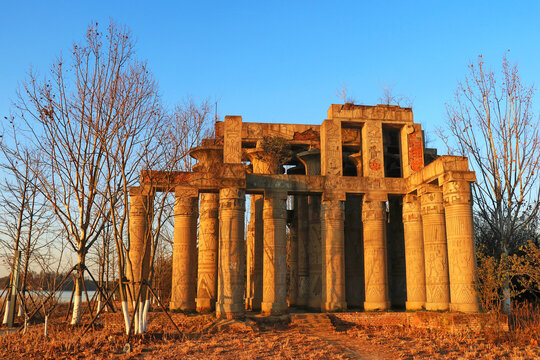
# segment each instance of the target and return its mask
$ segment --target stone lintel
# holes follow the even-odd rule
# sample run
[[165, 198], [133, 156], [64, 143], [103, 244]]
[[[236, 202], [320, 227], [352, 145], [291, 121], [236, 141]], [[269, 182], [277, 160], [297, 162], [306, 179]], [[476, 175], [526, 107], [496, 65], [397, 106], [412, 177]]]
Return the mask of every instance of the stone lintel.
[[413, 114], [411, 108], [404, 108], [394, 105], [383, 105], [379, 104], [375, 106], [348, 104], [332, 104], [329, 109], [327, 115], [328, 119], [346, 119], [350, 121], [353, 120], [379, 120], [389, 122], [396, 122], [413, 123]]
[[476, 180], [476, 176], [474, 171], [450, 171], [441, 175], [438, 179], [440, 185], [442, 185], [447, 182], [454, 181], [460, 181], [475, 182]]
[[411, 192], [426, 183], [430, 183], [436, 180], [445, 173], [452, 171], [465, 172], [469, 172], [468, 160], [467, 158], [458, 156], [451, 156], [447, 155], [445, 156], [441, 156], [418, 172], [411, 174], [406, 180], [408, 192]]
[[[298, 124], [263, 123], [242, 122], [242, 141], [248, 143], [256, 143], [256, 141], [268, 136], [277, 137], [281, 137], [294, 142], [307, 143], [314, 141], [319, 142], [318, 136], [320, 129], [320, 125]], [[224, 136], [225, 123], [221, 121], [217, 121], [215, 126], [216, 136], [218, 138]]]
[[175, 197], [187, 198], [189, 197], [193, 198], [198, 197], [199, 192], [197, 188], [188, 187], [182, 186], [176, 186], [174, 190], [175, 194]]
[[147, 196], [152, 196], [156, 193], [155, 192], [153, 188], [149, 186], [144, 185], [142, 186], [130, 187], [129, 190], [129, 195], [134, 196], [140, 195]]
[[423, 184], [422, 186], [417, 189], [418, 195], [421, 196], [428, 193], [437, 193], [442, 192], [442, 187], [436, 184]]
[[388, 195], [387, 193], [377, 192], [369, 192], [364, 195], [364, 201], [379, 202], [384, 202], [388, 201]]
[[[322, 193], [326, 191], [330, 193], [339, 188], [339, 193], [362, 194], [376, 192], [392, 194], [407, 194], [405, 179], [399, 178], [385, 178], [379, 179], [347, 176], [339, 177], [329, 180], [325, 176], [305, 175], [268, 175], [246, 174], [246, 189], [248, 193], [263, 193], [265, 189], [273, 188], [286, 190], [290, 194]], [[334, 186], [340, 182], [340, 187]], [[339, 194], [340, 199], [344, 194]]]

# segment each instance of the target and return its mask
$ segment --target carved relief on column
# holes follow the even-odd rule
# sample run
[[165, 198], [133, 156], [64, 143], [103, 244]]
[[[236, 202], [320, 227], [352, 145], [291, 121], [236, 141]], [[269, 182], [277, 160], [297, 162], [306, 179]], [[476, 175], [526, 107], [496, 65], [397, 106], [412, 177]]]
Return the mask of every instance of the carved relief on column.
[[246, 309], [253, 311], [260, 310], [262, 299], [263, 252], [263, 195], [250, 194], [251, 204], [250, 222], [248, 226], [247, 241], [246, 247], [247, 251], [247, 269], [246, 273], [247, 277], [246, 290]]
[[[260, 310], [263, 299], [263, 293], [264, 247], [264, 230], [263, 207], [264, 200], [263, 196], [255, 194], [251, 196], [251, 213], [250, 226], [253, 231], [248, 234], [247, 255], [247, 262], [248, 266], [247, 271], [246, 308], [250, 310]], [[282, 172], [282, 167], [277, 158], [269, 155], [260, 147], [246, 150], [246, 153], [251, 162], [254, 174], [277, 174]], [[253, 233], [253, 238], [249, 235]]]
[[327, 312], [346, 310], [345, 273], [344, 242], [344, 210], [342, 201], [338, 200], [326, 200], [322, 202], [321, 215], [321, 222], [322, 238], [321, 238], [323, 262], [322, 281], [322, 297], [321, 310]]
[[370, 120], [365, 122], [362, 131], [362, 139], [363, 169], [363, 176], [370, 177], [380, 178], [384, 177], [383, 148], [382, 125], [381, 121]]
[[404, 197], [403, 202], [403, 217], [405, 244], [406, 275], [407, 285], [407, 295], [406, 310], [420, 310], [425, 306], [426, 296], [425, 271], [423, 232], [420, 201], [417, 196], [409, 194]]
[[322, 286], [322, 280], [321, 275], [322, 271], [321, 226], [320, 212], [321, 208], [321, 196], [313, 195], [308, 196], [308, 210], [309, 232], [309, 245], [308, 250], [309, 272], [309, 290], [308, 307], [312, 309], [320, 310], [321, 306]]
[[[130, 191], [129, 218], [130, 224], [129, 228], [130, 242], [129, 257], [131, 265], [127, 272], [127, 278], [135, 283], [130, 287], [133, 297], [132, 302], [136, 301], [136, 297], [140, 287], [140, 282], [144, 280], [148, 281], [152, 243], [152, 238], [151, 231], [153, 198], [151, 195], [143, 194], [140, 188], [132, 188]], [[141, 299], [145, 299], [146, 291], [141, 294]]]
[[[308, 302], [307, 306], [312, 309], [320, 310], [321, 306], [322, 284], [321, 273], [322, 269], [321, 246], [321, 226], [320, 219], [321, 199], [321, 195], [309, 195], [307, 198], [307, 209], [308, 229], [307, 250], [309, 273], [308, 283], [309, 291]], [[306, 175], [321, 175], [321, 163], [320, 158], [321, 154], [319, 150], [314, 149], [297, 154], [298, 159], [303, 163], [306, 169]]]
[[245, 191], [237, 188], [225, 188], [220, 190], [219, 199], [220, 203], [219, 208], [219, 249], [218, 272], [218, 297], [216, 305], [216, 316], [223, 318], [234, 318], [244, 316], [244, 270], [245, 265], [244, 230]]
[[214, 309], [217, 296], [217, 274], [218, 254], [219, 232], [219, 220], [218, 216], [219, 206], [219, 195], [215, 193], [202, 193], [200, 196], [200, 218], [198, 246], [198, 278], [196, 303], [198, 312], [208, 312]]
[[223, 163], [241, 163], [242, 151], [242, 116], [226, 116], [224, 126], [224, 135], [223, 158]]
[[284, 313], [287, 309], [287, 265], [286, 260], [287, 256], [286, 247], [286, 202], [287, 194], [284, 192], [269, 192], [265, 194], [263, 212], [264, 235], [263, 256], [263, 301], [261, 305], [261, 310], [264, 315], [274, 315]]
[[301, 307], [307, 307], [309, 295], [309, 273], [308, 250], [309, 231], [308, 214], [308, 197], [304, 195], [296, 195], [295, 197], [297, 200], [296, 217], [298, 233], [298, 286], [297, 305]]
[[397, 308], [404, 308], [406, 305], [406, 272], [405, 255], [404, 232], [402, 217], [402, 200], [401, 196], [388, 196], [388, 203], [387, 239], [387, 252], [389, 276], [389, 290], [391, 306]]
[[420, 171], [424, 166], [423, 143], [421, 125], [419, 124], [407, 124], [401, 129], [402, 157], [402, 161], [403, 177], [406, 178], [416, 172]]
[[424, 247], [426, 279], [426, 310], [449, 310], [449, 284], [447, 247], [445, 223], [442, 192], [439, 186], [433, 185], [425, 185], [420, 190], [422, 220], [423, 226]]
[[321, 175], [342, 175], [342, 155], [341, 122], [335, 119], [323, 120], [320, 130], [321, 130]]
[[297, 306], [298, 292], [298, 221], [297, 216], [298, 200], [295, 195], [293, 203], [294, 208], [291, 210], [287, 210], [288, 217], [287, 221], [289, 226], [289, 234], [287, 248], [288, 285], [288, 300], [289, 306]]
[[459, 179], [459, 173], [455, 174], [449, 173], [444, 176], [443, 188], [445, 212], [447, 229], [449, 272], [451, 301], [450, 308], [453, 311], [472, 312], [479, 312], [479, 305], [476, 290], [476, 265], [474, 247], [471, 200], [470, 181], [474, 180], [474, 173], [465, 173], [465, 175], [472, 175], [473, 179]]
[[346, 301], [349, 308], [354, 307], [363, 307], [363, 303], [365, 299], [364, 290], [364, 253], [362, 219], [362, 198], [359, 196], [347, 196], [345, 207], [345, 254], [346, 294]]
[[173, 263], [171, 297], [170, 308], [173, 310], [194, 311], [196, 308], [195, 300], [196, 296], [197, 274], [197, 251], [196, 247], [197, 235], [198, 199], [198, 192], [194, 189], [187, 189], [178, 187], [175, 191], [174, 226]]
[[386, 236], [386, 219], [384, 206], [384, 202], [377, 199], [371, 199], [364, 195], [362, 210], [362, 214], [364, 238], [365, 289], [365, 297], [364, 308], [366, 311], [373, 310], [386, 310], [390, 306], [388, 290], [387, 261]]

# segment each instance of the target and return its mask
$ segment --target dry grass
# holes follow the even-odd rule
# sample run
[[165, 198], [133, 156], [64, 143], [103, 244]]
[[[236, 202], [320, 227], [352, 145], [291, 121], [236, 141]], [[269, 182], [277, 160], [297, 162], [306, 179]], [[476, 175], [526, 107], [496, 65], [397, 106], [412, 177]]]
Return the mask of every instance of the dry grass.
[[43, 338], [43, 324], [32, 325], [24, 337], [19, 333], [3, 334], [0, 338], [0, 359], [83, 359], [87, 358], [96, 359], [114, 358], [123, 359], [141, 358], [164, 359], [336, 359], [371, 358], [418, 359], [540, 359], [540, 349], [537, 342], [540, 326], [540, 315], [538, 307], [528, 305], [517, 308], [512, 318], [512, 329], [509, 333], [495, 331], [455, 334], [425, 329], [401, 327], [372, 327], [334, 321], [335, 330], [322, 332], [317, 330], [307, 333], [286, 322], [266, 323], [222, 321], [216, 322], [212, 315], [195, 315], [171, 314], [183, 334], [178, 334], [163, 313], [151, 313], [147, 334], [131, 338], [132, 353], [123, 353], [126, 340], [122, 326], [122, 320], [119, 314], [104, 314], [95, 328], [79, 339], [84, 327], [73, 327], [64, 323], [61, 313], [49, 323], [49, 338]]

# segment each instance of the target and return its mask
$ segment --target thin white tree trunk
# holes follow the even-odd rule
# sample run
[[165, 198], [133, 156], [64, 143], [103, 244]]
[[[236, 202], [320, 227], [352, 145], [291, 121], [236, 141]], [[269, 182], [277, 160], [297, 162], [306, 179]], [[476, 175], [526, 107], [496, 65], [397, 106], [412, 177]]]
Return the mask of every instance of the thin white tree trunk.
[[78, 276], [75, 281], [75, 290], [72, 316], [71, 325], [77, 325], [80, 323], [81, 317], [81, 283], [80, 285], [81, 280]]
[[125, 327], [126, 334], [128, 334], [130, 326], [130, 317], [128, 308], [127, 301], [122, 301], [122, 311], [124, 319]]
[[49, 316], [47, 315], [45, 316], [44, 331], [44, 337], [48, 337], [48, 320]]
[[99, 314], [101, 310], [102, 303], [101, 300], [101, 296], [100, 294], [96, 309], [96, 314]]
[[142, 333], [145, 333], [147, 330], [147, 323], [148, 315], [150, 304], [150, 299], [147, 299], [145, 302], [144, 306], [143, 317], [143, 322]]
[[7, 324], [8, 320], [9, 311], [11, 303], [10, 297], [8, 295], [8, 300], [6, 302], [4, 315], [2, 324]]

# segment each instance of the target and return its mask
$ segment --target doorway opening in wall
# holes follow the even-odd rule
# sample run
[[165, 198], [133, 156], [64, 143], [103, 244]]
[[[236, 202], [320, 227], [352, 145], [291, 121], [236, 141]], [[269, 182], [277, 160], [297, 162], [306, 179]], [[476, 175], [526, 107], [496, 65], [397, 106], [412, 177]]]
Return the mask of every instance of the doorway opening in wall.
[[394, 178], [401, 178], [402, 176], [401, 146], [400, 135], [400, 129], [389, 126], [383, 126], [383, 143], [384, 165], [384, 176]]

